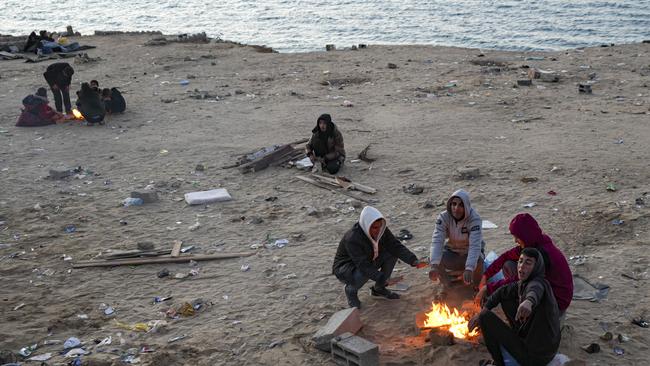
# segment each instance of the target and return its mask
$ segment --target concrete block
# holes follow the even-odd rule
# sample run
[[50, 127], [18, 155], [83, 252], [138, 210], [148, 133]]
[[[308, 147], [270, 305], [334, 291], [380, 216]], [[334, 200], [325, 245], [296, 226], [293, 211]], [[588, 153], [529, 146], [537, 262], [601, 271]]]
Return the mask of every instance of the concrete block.
[[531, 86], [532, 84], [532, 80], [528, 79], [520, 79], [522, 80], [517, 80], [517, 85], [520, 86]]
[[592, 88], [590, 84], [584, 84], [580, 83], [578, 86], [578, 89], [579, 93], [591, 94], [592, 92]]
[[130, 193], [131, 198], [138, 198], [142, 199], [144, 203], [150, 203], [157, 202], [158, 200], [158, 196], [156, 191], [150, 190], [141, 190], [139, 191], [134, 191]]
[[360, 330], [362, 326], [359, 309], [355, 308], [348, 308], [335, 313], [331, 316], [326, 325], [319, 329], [311, 339], [315, 343], [315, 347], [324, 351], [329, 352], [331, 347], [330, 341], [337, 336], [347, 332], [354, 334]]
[[363, 338], [354, 335], [350, 333], [345, 333], [336, 337], [331, 340], [331, 353], [333, 361], [338, 365], [347, 366], [374, 366], [379, 365], [379, 347], [375, 344]]
[[537, 70], [539, 71], [539, 80], [545, 82], [557, 82], [561, 79], [559, 74], [552, 71]]
[[479, 177], [479, 168], [473, 167], [462, 167], [457, 169], [458, 172], [461, 179], [466, 180], [471, 180], [475, 179]]
[[63, 179], [70, 176], [74, 174], [74, 169], [58, 168], [56, 169], [50, 169], [49, 172], [49, 178], [54, 179]]

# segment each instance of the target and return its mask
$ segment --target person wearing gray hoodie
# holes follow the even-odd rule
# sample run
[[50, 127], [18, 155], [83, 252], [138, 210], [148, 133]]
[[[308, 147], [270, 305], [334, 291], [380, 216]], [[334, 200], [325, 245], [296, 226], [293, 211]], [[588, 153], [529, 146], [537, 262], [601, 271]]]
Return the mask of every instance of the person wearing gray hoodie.
[[423, 268], [427, 266], [427, 262], [419, 261], [416, 255], [404, 246], [392, 233], [387, 227], [385, 218], [377, 209], [371, 206], [367, 206], [362, 210], [359, 220], [344, 236], [340, 242], [333, 263], [332, 272], [341, 282], [345, 283], [345, 293], [350, 307], [361, 308], [361, 303], [358, 297], [358, 290], [370, 279], [376, 282], [371, 288], [371, 295], [392, 299], [398, 299], [399, 295], [387, 289], [386, 286], [399, 281], [395, 279], [390, 281], [393, 269], [398, 259], [416, 268]]
[[432, 238], [432, 243], [430, 255], [430, 261], [431, 269], [428, 275], [432, 281], [440, 280], [445, 288], [449, 287], [452, 280], [447, 271], [463, 271], [463, 282], [467, 285], [478, 286], [482, 277], [484, 250], [485, 244], [482, 237], [482, 221], [476, 210], [472, 208], [469, 195], [466, 191], [459, 189], [453, 193], [447, 202], [447, 209], [438, 215]]

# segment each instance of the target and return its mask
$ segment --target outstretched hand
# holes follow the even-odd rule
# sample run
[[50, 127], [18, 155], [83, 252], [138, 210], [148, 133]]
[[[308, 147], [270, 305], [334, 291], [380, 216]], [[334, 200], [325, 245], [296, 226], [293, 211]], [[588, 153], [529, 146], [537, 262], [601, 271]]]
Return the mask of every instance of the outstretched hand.
[[479, 324], [478, 321], [479, 316], [478, 314], [474, 316], [468, 321], [468, 331], [471, 332], [476, 328], [477, 328]]
[[482, 307], [485, 302], [487, 295], [487, 286], [483, 286], [478, 292], [475, 297], [474, 301], [477, 307]]
[[414, 267], [418, 268], [416, 269], [421, 269], [427, 267], [429, 264], [430, 263], [426, 260], [419, 260], [415, 262]]
[[469, 285], [472, 283], [473, 279], [473, 271], [469, 270], [465, 270], [463, 274], [463, 283], [464, 281], [465, 285]]
[[524, 322], [528, 319], [532, 312], [532, 303], [531, 301], [527, 299], [522, 302], [519, 306], [516, 313], [515, 320], [523, 323]]

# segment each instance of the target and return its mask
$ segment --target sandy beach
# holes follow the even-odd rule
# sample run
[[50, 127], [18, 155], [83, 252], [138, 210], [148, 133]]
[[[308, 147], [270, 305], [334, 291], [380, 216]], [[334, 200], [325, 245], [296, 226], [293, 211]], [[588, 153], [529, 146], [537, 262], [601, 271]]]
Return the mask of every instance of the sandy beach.
[[[384, 213], [393, 232], [406, 228], [415, 236], [405, 244], [420, 257], [428, 256], [435, 219], [450, 194], [460, 187], [468, 191], [475, 209], [499, 228], [483, 231], [487, 251], [501, 252], [515, 245], [507, 225], [518, 212], [530, 212], [570, 260], [572, 273], [611, 287], [607, 298], [599, 302], [574, 300], [567, 313], [560, 351], [579, 365], [647, 365], [650, 330], [630, 323], [634, 317], [650, 317], [648, 237], [650, 230], [650, 43], [548, 52], [512, 52], [425, 46], [369, 46], [365, 49], [291, 54], [261, 52], [265, 49], [227, 43], [176, 43], [145, 47], [152, 35], [125, 35], [72, 37], [73, 41], [98, 47], [84, 52], [97, 61], [81, 63], [66, 59], [75, 69], [72, 90], [78, 90], [80, 82], [97, 79], [102, 87], [119, 87], [127, 101], [127, 112], [109, 118], [104, 126], [83, 126], [79, 121], [39, 128], [15, 128], [23, 98], [45, 84], [42, 74], [51, 62], [0, 61], [0, 248], [1, 300], [0, 351], [16, 351], [38, 342], [34, 355], [53, 352], [49, 365], [67, 365], [61, 342], [77, 336], [92, 353], [81, 357], [83, 365], [121, 365], [128, 354], [147, 365], [331, 365], [330, 356], [310, 345], [310, 338], [333, 313], [347, 307], [342, 285], [330, 272], [339, 239], [356, 221], [364, 204], [295, 179], [303, 171], [279, 166], [248, 174], [222, 167], [234, 164], [239, 156], [266, 146], [288, 143], [309, 137], [318, 115], [329, 112], [343, 135], [348, 158], [340, 174], [378, 190], [374, 196], [357, 192]], [[411, 287], [395, 302], [370, 297], [367, 284], [361, 292], [363, 327], [359, 335], [379, 345], [381, 365], [473, 365], [490, 356], [485, 347], [477, 344], [431, 347], [414, 329], [415, 314], [428, 308], [438, 288], [428, 280], [426, 269], [416, 270], [400, 262], [395, 269]], [[72, 269], [72, 262], [99, 258], [113, 251], [137, 249], [138, 243], [148, 242], [167, 250], [178, 239], [196, 255], [256, 250], [256, 255], [244, 258], [173, 264]], [[191, 207], [182, 200], [185, 193], [226, 187], [233, 201]], [[132, 192], [149, 186], [158, 191], [159, 202], [125, 208], [121, 202]], [[195, 315], [174, 319], [164, 316], [168, 307], [201, 298], [204, 305]], [[516, 86], [532, 68], [554, 71], [559, 82], [533, 81], [532, 86]], [[47, 178], [50, 168], [83, 167], [81, 174], [59, 180]], [[481, 176], [472, 180], [460, 179], [457, 169], [467, 166], [479, 168]], [[119, 327], [157, 321], [156, 329], [147, 333]], [[368, 143], [374, 163], [351, 162]], [[624, 343], [599, 339], [606, 330], [629, 337]], [[425, 188], [420, 195], [405, 194], [403, 187], [413, 183]], [[579, 347], [598, 342], [602, 352], [589, 355]], [[279, 238], [289, 240], [284, 248], [264, 248]], [[590, 83], [593, 94], [578, 93], [578, 83]], [[95, 343], [111, 336], [112, 344], [97, 347]], [[157, 273], [165, 268], [173, 275], [159, 279]], [[174, 297], [163, 303], [153, 304], [155, 297]], [[197, 276], [173, 278], [197, 269]], [[105, 316], [104, 307], [112, 307], [115, 313]], [[624, 355], [615, 354], [614, 346], [624, 348]], [[171, 337], [186, 337], [169, 344]], [[312, 206], [319, 214], [307, 215]]]

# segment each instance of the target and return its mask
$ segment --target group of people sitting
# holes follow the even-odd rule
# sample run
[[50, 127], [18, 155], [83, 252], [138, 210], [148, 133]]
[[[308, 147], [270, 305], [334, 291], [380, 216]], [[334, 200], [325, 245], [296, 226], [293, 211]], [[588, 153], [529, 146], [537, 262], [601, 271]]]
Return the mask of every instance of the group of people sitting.
[[[517, 245], [502, 254], [484, 269], [485, 245], [482, 235], [482, 221], [477, 211], [471, 205], [469, 194], [463, 190], [457, 190], [447, 201], [446, 209], [437, 216], [433, 233], [429, 258], [419, 258], [398, 240], [388, 228], [386, 220], [376, 208], [368, 206], [362, 210], [359, 220], [343, 237], [339, 244], [333, 263], [332, 272], [345, 285], [344, 292], [350, 307], [362, 308], [357, 292], [369, 280], [375, 281], [370, 290], [371, 295], [391, 299], [399, 299], [399, 295], [387, 288], [402, 279], [390, 277], [398, 259], [415, 268], [430, 267], [428, 275], [431, 281], [442, 285], [444, 294], [455, 289], [454, 282], [473, 287], [475, 295], [474, 302], [483, 309], [469, 320], [469, 331], [479, 327], [493, 360], [486, 360], [483, 364], [504, 365], [505, 359], [514, 359], [519, 365], [546, 365], [555, 357], [560, 343], [560, 325], [573, 297], [572, 274], [564, 254], [541, 229], [535, 219], [528, 213], [517, 214], [511, 221], [509, 229]], [[507, 324], [491, 310], [499, 305], [503, 308]], [[503, 279], [490, 282], [491, 278], [501, 271]]]
[[[49, 65], [43, 75], [50, 88], [54, 98], [56, 111], [48, 105], [47, 89], [40, 87], [34, 95], [29, 95], [23, 99], [23, 109], [16, 126], [21, 127], [37, 127], [60, 123], [73, 119], [70, 97], [70, 87], [74, 70], [71, 65], [65, 62], [59, 62]], [[76, 106], [84, 120], [89, 124], [102, 123], [107, 113], [123, 113], [126, 108], [126, 102], [120, 91], [116, 88], [99, 89], [99, 84], [95, 79], [89, 83], [85, 82], [81, 84], [81, 88], [77, 93]], [[63, 112], [65, 107], [65, 115]]]
[[49, 54], [53, 52], [72, 52], [78, 50], [81, 46], [76, 42], [70, 43], [66, 37], [59, 37], [55, 40], [54, 38], [55, 34], [49, 33], [45, 30], [41, 30], [38, 35], [34, 31], [29, 35], [23, 48], [23, 52], [30, 52], [44, 54]]

